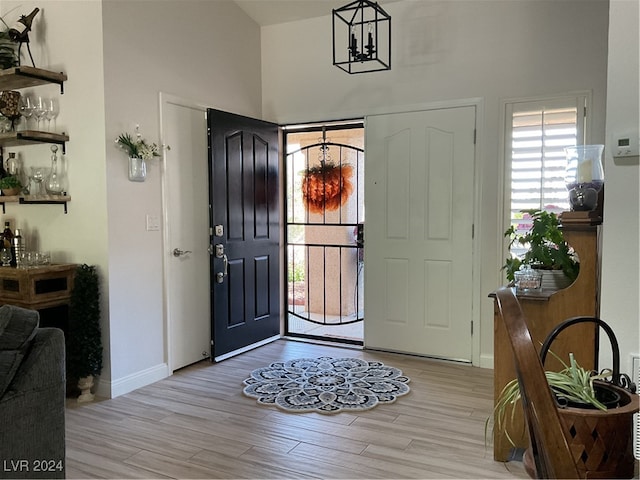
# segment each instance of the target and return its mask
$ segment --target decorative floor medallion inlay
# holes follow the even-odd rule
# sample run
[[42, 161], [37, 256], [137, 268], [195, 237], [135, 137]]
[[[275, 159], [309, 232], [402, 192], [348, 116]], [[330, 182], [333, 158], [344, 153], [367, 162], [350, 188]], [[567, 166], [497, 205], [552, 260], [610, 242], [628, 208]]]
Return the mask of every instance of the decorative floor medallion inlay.
[[260, 368], [253, 371], [250, 378], [244, 380], [243, 394], [256, 399], [259, 404], [274, 405], [288, 412], [305, 412], [336, 413], [342, 411], [358, 411], [371, 409], [380, 403], [392, 403], [400, 396], [407, 394], [410, 390], [408, 384], [409, 378], [402, 375], [402, 371], [396, 368], [387, 366], [380, 362], [351, 358], [320, 357], [320, 358], [305, 358], [273, 363], [267, 367]]

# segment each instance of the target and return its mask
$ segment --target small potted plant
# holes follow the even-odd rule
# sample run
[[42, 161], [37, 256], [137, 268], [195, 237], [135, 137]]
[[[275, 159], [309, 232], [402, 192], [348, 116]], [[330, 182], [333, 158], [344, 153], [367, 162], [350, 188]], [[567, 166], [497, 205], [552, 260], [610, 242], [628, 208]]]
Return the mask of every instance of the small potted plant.
[[560, 273], [560, 278], [556, 278], [549, 283], [556, 289], [565, 288], [575, 281], [579, 272], [579, 262], [575, 253], [565, 240], [558, 217], [555, 213], [534, 209], [521, 211], [532, 218], [532, 224], [529, 230], [523, 234], [518, 234], [514, 225], [505, 231], [504, 236], [510, 239], [509, 249], [516, 244], [528, 249], [521, 257], [510, 256], [502, 267], [506, 272], [507, 279], [513, 282], [516, 272], [524, 265], [528, 265], [534, 269], [543, 270], [543, 285], [547, 283], [544, 274], [550, 272]]
[[0, 178], [0, 189], [3, 195], [8, 196], [18, 195], [21, 191], [22, 185], [18, 177], [14, 175]]
[[[545, 377], [557, 404], [559, 417], [581, 478], [632, 478], [635, 462], [633, 454], [633, 416], [640, 409], [635, 385], [627, 375], [620, 372], [618, 343], [612, 328], [602, 320], [595, 317], [572, 317], [557, 325], [549, 334], [540, 348], [540, 360], [543, 366], [548, 352], [563, 365], [560, 371], [545, 371]], [[614, 367], [597, 372], [580, 367], [570, 352], [568, 365], [551, 350], [550, 346], [562, 331], [571, 326], [583, 323], [594, 323], [603, 328], [611, 343]], [[518, 432], [513, 420], [521, 397], [520, 383], [516, 378], [506, 384], [496, 399], [493, 414], [495, 433], [503, 434], [512, 445], [516, 446], [512, 434], [517, 439], [524, 431]], [[485, 440], [487, 436], [490, 418], [485, 422]], [[532, 458], [530, 450], [528, 457]]]

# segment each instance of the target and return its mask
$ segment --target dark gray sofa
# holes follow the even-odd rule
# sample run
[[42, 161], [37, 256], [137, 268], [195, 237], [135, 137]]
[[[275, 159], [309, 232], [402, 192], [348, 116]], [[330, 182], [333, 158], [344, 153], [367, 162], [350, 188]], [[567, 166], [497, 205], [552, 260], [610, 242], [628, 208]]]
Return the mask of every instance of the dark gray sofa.
[[65, 349], [63, 331], [53, 328], [38, 328], [39, 312], [8, 305], [0, 306], [0, 478], [65, 478]]

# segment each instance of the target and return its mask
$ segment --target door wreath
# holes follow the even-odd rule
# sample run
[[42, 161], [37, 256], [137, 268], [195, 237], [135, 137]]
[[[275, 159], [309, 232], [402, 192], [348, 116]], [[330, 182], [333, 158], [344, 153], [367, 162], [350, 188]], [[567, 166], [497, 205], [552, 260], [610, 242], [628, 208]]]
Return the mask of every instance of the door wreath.
[[345, 204], [348, 198], [353, 191], [353, 185], [351, 179], [353, 172], [353, 167], [347, 164], [343, 165], [336, 165], [332, 163], [322, 162], [320, 166], [307, 168], [302, 174], [303, 176], [301, 188], [303, 196], [303, 203], [309, 212], [322, 214], [325, 211], [336, 211], [340, 206]]

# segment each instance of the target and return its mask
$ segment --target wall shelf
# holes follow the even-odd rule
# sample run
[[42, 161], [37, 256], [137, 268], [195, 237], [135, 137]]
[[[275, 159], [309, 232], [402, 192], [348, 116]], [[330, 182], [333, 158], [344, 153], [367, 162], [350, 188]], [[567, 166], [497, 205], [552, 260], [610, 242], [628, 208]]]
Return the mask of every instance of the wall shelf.
[[[60, 93], [64, 94], [64, 83], [67, 79], [67, 75], [61, 72], [56, 72], [28, 66], [19, 66], [0, 70], [0, 91], [15, 90], [49, 84], [56, 84], [60, 86]], [[69, 139], [68, 135], [34, 130], [25, 130], [4, 133], [0, 133], [0, 148], [38, 144], [56, 144], [62, 146], [62, 153], [66, 154], [66, 143]], [[67, 214], [67, 203], [72, 198], [65, 193], [64, 195], [30, 195], [0, 196], [1, 207], [4, 214], [6, 203], [29, 204], [60, 204], [64, 206], [64, 213]]]
[[54, 83], [59, 85], [61, 94], [64, 94], [64, 83], [67, 79], [67, 75], [61, 72], [56, 72], [28, 66], [19, 66], [0, 70], [0, 90], [9, 90], [25, 88]]
[[67, 195], [27, 195], [5, 196], [0, 196], [0, 204], [2, 204], [3, 215], [5, 212], [5, 204], [8, 203], [31, 204], [60, 204], [64, 206], [64, 213], [67, 214], [67, 202], [71, 200], [71, 197]]
[[48, 143], [57, 144], [62, 146], [62, 153], [65, 154], [66, 152], [65, 144], [69, 139], [68, 135], [32, 130], [25, 130], [13, 132], [0, 133], [0, 147], [4, 147], [28, 145], [43, 143]]

